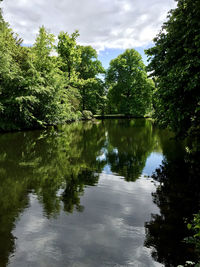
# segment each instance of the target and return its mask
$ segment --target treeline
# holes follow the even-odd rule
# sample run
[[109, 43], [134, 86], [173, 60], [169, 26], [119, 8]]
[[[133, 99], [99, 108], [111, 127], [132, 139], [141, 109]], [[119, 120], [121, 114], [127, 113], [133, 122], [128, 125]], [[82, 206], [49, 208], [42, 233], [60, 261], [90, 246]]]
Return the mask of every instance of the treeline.
[[32, 47], [25, 47], [21, 45], [22, 41], [17, 35], [12, 32], [7, 23], [1, 20], [0, 49], [0, 114], [0, 128], [4, 130], [40, 127], [47, 125], [51, 125], [81, 118], [81, 111], [85, 110], [90, 110], [94, 113], [99, 112], [105, 92], [103, 81], [97, 75], [105, 72], [101, 64], [97, 59], [97, 53], [91, 46], [78, 46], [76, 40], [79, 32], [75, 32], [71, 35], [61, 32], [58, 37], [58, 42], [55, 46], [55, 36], [47, 31], [44, 27], [40, 28], [35, 42]]
[[22, 39], [10, 29], [1, 16], [0, 28], [0, 130], [7, 130], [33, 128], [44, 127], [48, 125], [54, 125], [91, 116], [91, 113], [95, 114], [116, 113], [131, 114], [137, 116], [142, 116], [151, 110], [151, 97], [153, 90], [153, 82], [147, 78], [147, 74], [141, 56], [133, 49], [127, 50], [124, 54], [113, 60], [107, 73], [98, 59], [97, 51], [90, 46], [82, 46], [77, 44], [77, 39], [79, 35], [78, 30], [70, 35], [62, 31], [57, 38], [57, 43], [55, 36], [47, 31], [44, 27], [41, 27], [34, 43], [32, 47], [24, 47], [22, 44]]
[[168, 19], [164, 24], [160, 32], [154, 40], [155, 46], [146, 51], [150, 62], [147, 69], [142, 61], [141, 55], [133, 49], [129, 49], [110, 62], [109, 69], [105, 71], [97, 56], [97, 52], [90, 46], [81, 46], [77, 44], [78, 32], [76, 31], [71, 35], [61, 31], [55, 43], [55, 36], [48, 32], [44, 27], [40, 28], [38, 35], [32, 47], [22, 47], [22, 41], [9, 27], [0, 14], [0, 130], [7, 130], [40, 127], [57, 124], [90, 116], [94, 114], [124, 114], [136, 116], [151, 115], [161, 127], [169, 127], [179, 136], [184, 137], [188, 135], [199, 136], [200, 128], [200, 77], [199, 73], [200, 65], [200, 0], [178, 0], [177, 8], [169, 12]]

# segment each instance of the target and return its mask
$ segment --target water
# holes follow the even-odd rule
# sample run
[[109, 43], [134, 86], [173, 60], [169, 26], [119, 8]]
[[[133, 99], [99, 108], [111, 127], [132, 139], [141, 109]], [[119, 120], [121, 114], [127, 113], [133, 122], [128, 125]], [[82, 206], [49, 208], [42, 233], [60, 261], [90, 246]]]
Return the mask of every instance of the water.
[[190, 218], [199, 209], [199, 174], [197, 161], [185, 156], [185, 145], [172, 139], [173, 135], [167, 131], [160, 130], [154, 127], [150, 120], [136, 119], [138, 120], [111, 120], [91, 122], [81, 122], [49, 129], [44, 131], [34, 131], [0, 134], [0, 266], [18, 267], [29, 266], [49, 267], [78, 266], [117, 266], [175, 266], [195, 257], [192, 249], [182, 241], [188, 232], [184, 218]]

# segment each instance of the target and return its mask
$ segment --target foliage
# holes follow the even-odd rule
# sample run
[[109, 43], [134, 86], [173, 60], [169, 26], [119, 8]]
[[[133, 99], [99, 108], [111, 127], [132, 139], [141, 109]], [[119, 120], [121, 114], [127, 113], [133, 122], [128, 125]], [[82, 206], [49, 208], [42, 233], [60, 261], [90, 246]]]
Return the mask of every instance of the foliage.
[[60, 123], [66, 120], [68, 112], [70, 114], [71, 109], [66, 92], [65, 94], [64, 81], [61, 71], [59, 70], [56, 58], [52, 57], [55, 39], [53, 35], [47, 32], [43, 26], [40, 30], [35, 43], [31, 50], [33, 58], [33, 64], [35, 68], [39, 75], [38, 77], [39, 79], [36, 86], [39, 88], [38, 96], [37, 97], [38, 101], [37, 110], [37, 118], [46, 123], [47, 124], [55, 124]]
[[90, 46], [81, 46], [79, 44], [77, 48], [80, 52], [81, 61], [77, 63], [76, 69], [79, 74], [79, 78], [82, 79], [86, 80], [91, 78], [95, 78], [96, 76], [96, 75], [105, 73], [105, 71], [101, 63], [97, 58], [98, 57], [97, 54], [96, 50]]
[[157, 87], [154, 94], [154, 99], [155, 117], [158, 123], [164, 127], [168, 126], [175, 131], [177, 135], [184, 136], [193, 132], [199, 134], [200, 116], [200, 92], [199, 88], [200, 78], [199, 74], [200, 64], [199, 54], [200, 52], [200, 19], [200, 4], [199, 0], [179, 0], [177, 4], [177, 8], [171, 11], [168, 16], [168, 21], [163, 26], [161, 31], [154, 40], [155, 46], [146, 51], [149, 56], [150, 62], [148, 69], [151, 73], [151, 76], [156, 77]]
[[21, 39], [10, 28], [4, 21], [1, 15], [0, 17], [0, 106], [0, 130], [18, 130], [26, 128], [38, 128], [62, 123], [68, 121], [76, 120], [82, 117], [81, 111], [86, 109], [95, 113], [100, 113], [104, 112], [105, 106], [105, 96], [104, 83], [97, 75], [105, 72], [100, 62], [97, 58], [97, 53], [92, 47], [88, 46], [84, 47], [77, 44], [76, 40], [79, 34], [77, 30], [71, 35], [62, 31], [58, 37], [58, 43], [55, 47], [55, 36], [47, 31], [44, 27], [40, 28], [33, 47], [23, 47]]
[[[26, 88], [26, 83], [33, 68], [30, 61], [29, 52], [27, 49], [20, 46], [21, 41], [11, 30], [5, 22], [1, 22], [0, 43], [0, 81], [1, 79], [0, 88], [0, 127], [4, 129], [19, 127], [20, 124], [29, 124], [34, 119], [31, 112], [31, 103], [36, 103], [37, 101], [34, 95], [28, 95]], [[26, 80], [24, 76], [24, 72], [28, 76]]]
[[79, 35], [78, 31], [76, 31], [70, 36], [68, 33], [62, 32], [61, 31], [58, 37], [58, 42], [57, 49], [58, 53], [61, 58], [62, 62], [61, 69], [62, 71], [67, 73], [67, 76], [69, 84], [70, 84], [71, 80], [73, 83], [73, 79], [76, 79], [76, 64], [80, 62], [81, 62], [81, 56], [80, 51], [81, 50], [77, 49], [77, 45], [76, 40]]
[[[3, 130], [28, 128], [39, 127], [43, 127], [47, 125], [61, 123], [65, 121], [81, 117], [81, 114], [77, 113], [78, 101], [76, 90], [71, 89], [70, 94], [65, 91], [65, 80], [62, 73], [59, 68], [59, 61], [51, 54], [53, 53], [55, 37], [46, 31], [44, 27], [40, 28], [39, 33], [32, 48], [21, 47], [22, 40], [18, 38], [4, 21], [1, 25], [0, 46], [0, 77], [1, 81], [0, 88], [0, 129]], [[74, 100], [75, 96], [77, 100]]]
[[95, 114], [96, 113], [101, 113], [103, 109], [104, 99], [106, 97], [105, 94], [104, 82], [101, 79], [97, 78], [93, 77], [95, 78], [90, 78], [86, 80], [82, 79], [77, 80], [75, 87], [76, 86], [79, 90], [81, 97], [81, 101], [80, 99], [81, 105], [81, 110], [87, 109], [88, 110]]
[[104, 96], [105, 95], [104, 84], [100, 78], [98, 78], [98, 75], [106, 73], [101, 63], [97, 58], [97, 53], [95, 49], [94, 49], [90, 46], [80, 46], [79, 44], [78, 48], [80, 52], [81, 56], [81, 61], [77, 63], [76, 69], [78, 74], [79, 74], [78, 79], [77, 85], [79, 88], [81, 96], [81, 102], [82, 110], [86, 109], [90, 110], [94, 113], [98, 113], [97, 111], [102, 109], [101, 106], [102, 100], [103, 102], [102, 96]]
[[71, 36], [67, 33], [61, 32], [58, 37], [59, 41], [58, 43], [57, 50], [62, 62], [60, 68], [66, 74], [66, 90], [68, 90], [68, 86], [70, 85], [77, 89], [80, 95], [79, 99], [81, 103], [80, 111], [89, 110], [94, 113], [97, 113], [98, 110], [102, 110], [102, 106], [101, 104], [103, 101], [102, 96], [106, 95], [105, 94], [103, 81], [96, 76], [105, 72], [104, 67], [103, 69], [101, 62], [97, 58], [97, 51], [90, 46], [81, 46], [77, 44], [76, 40], [79, 35], [78, 31], [75, 31]]
[[82, 115], [83, 115], [83, 119], [88, 120], [92, 119], [93, 117], [93, 116], [92, 112], [87, 110], [83, 110]]
[[120, 55], [115, 59], [110, 62], [110, 65], [106, 75], [106, 81], [108, 85], [109, 89], [108, 98], [109, 96], [109, 102], [112, 110], [117, 113], [131, 114], [137, 116], [144, 116], [151, 108], [151, 98], [154, 85], [153, 81], [147, 78], [147, 74], [145, 68], [145, 66], [139, 53], [133, 49], [127, 49], [124, 53]]
[[[32, 48], [22, 47], [22, 40], [17, 35], [13, 33], [8, 24], [1, 20], [0, 27], [0, 81], [0, 130], [8, 130], [28, 128], [43, 127], [47, 125], [62, 123], [66, 121], [80, 119], [81, 117], [79, 110], [80, 95], [77, 89], [69, 85], [64, 72], [60, 69], [61, 63], [60, 58], [53, 56], [55, 37], [42, 26]], [[66, 86], [69, 86], [67, 91]]]
[[[1, 18], [0, 25], [0, 81], [0, 130], [18, 130], [22, 129], [46, 127], [48, 125], [56, 125], [68, 121], [80, 119], [82, 116], [81, 112], [87, 110], [95, 114], [103, 114], [109, 111], [109, 109], [139, 116], [143, 115], [151, 109], [151, 95], [153, 87], [153, 82], [147, 78], [144, 64], [142, 63], [141, 56], [134, 50], [127, 50], [124, 54], [113, 60], [107, 74], [107, 85], [109, 85], [109, 92], [107, 95], [107, 87], [104, 81], [105, 70], [98, 58], [96, 50], [89, 46], [82, 46], [77, 44], [77, 39], [79, 35], [78, 30], [70, 35], [66, 32], [61, 32], [58, 36], [58, 42], [55, 46], [55, 36], [49, 32], [43, 27], [40, 28], [33, 47], [22, 47], [23, 40], [19, 38]], [[123, 66], [121, 72], [119, 81], [113, 81], [115, 62], [119, 63], [119, 69]]]
[[[197, 254], [198, 256], [199, 254], [199, 261], [200, 259], [200, 211], [196, 214], [195, 214], [193, 219], [192, 222], [187, 224], [188, 229], [192, 231], [193, 231], [193, 236], [191, 236], [187, 238], [185, 238], [185, 241], [189, 243], [194, 245], [195, 246], [195, 250]], [[199, 263], [200, 265], [200, 262]]]

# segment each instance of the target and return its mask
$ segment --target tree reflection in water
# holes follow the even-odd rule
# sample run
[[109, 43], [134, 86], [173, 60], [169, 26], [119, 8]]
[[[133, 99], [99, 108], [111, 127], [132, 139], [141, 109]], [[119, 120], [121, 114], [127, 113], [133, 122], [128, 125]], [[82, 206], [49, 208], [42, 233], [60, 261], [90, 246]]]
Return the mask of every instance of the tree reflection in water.
[[95, 185], [98, 181], [100, 172], [105, 164], [103, 161], [96, 161], [101, 149], [105, 142], [105, 132], [104, 127], [100, 127], [100, 124], [85, 123], [74, 123], [74, 124], [63, 126], [55, 130], [53, 128], [46, 131], [36, 131], [30, 132], [5, 134], [0, 136], [0, 227], [0, 266], [7, 266], [9, 255], [13, 253], [15, 249], [15, 239], [11, 232], [14, 229], [16, 220], [23, 211], [29, 204], [29, 193], [36, 194], [43, 207], [45, 216], [49, 218], [59, 213], [63, 202], [65, 212], [73, 212], [74, 208], [79, 211], [84, 210], [80, 203], [80, 196], [83, 194], [85, 185]]
[[193, 216], [200, 208], [200, 168], [199, 164], [200, 160], [200, 152], [186, 152], [185, 149], [186, 145], [179, 144], [175, 141], [166, 142], [166, 140], [161, 140], [165, 157], [161, 167], [154, 173], [153, 178], [160, 183], [155, 193], [153, 193], [153, 200], [160, 210], [160, 214], [153, 214], [150, 222], [146, 223], [146, 235], [145, 246], [153, 248], [152, 255], [155, 260], [167, 266], [178, 266], [179, 264], [183, 264], [188, 260], [195, 260], [196, 256], [192, 247], [184, 242], [183, 239], [191, 234], [188, 230], [186, 220], [191, 220]]
[[106, 121], [106, 128], [108, 132], [108, 143], [107, 162], [111, 167], [111, 171], [119, 175], [124, 177], [128, 181], [134, 181], [138, 179], [142, 173], [148, 156], [150, 155], [152, 151], [160, 151], [157, 132], [154, 128], [150, 120], [127, 120], [125, 121], [115, 121], [115, 123], [112, 121]]
[[145, 245], [154, 248], [153, 257], [158, 261], [172, 266], [177, 263], [181, 263], [184, 259], [183, 255], [188, 248], [185, 244], [181, 243], [182, 239], [188, 234], [184, 222], [184, 218], [190, 218], [198, 208], [199, 194], [199, 177], [193, 174], [199, 175], [197, 166], [198, 159], [192, 159], [193, 154], [182, 157], [185, 153], [182, 145], [174, 141], [169, 141], [169, 133], [157, 130], [150, 120], [107, 120], [100, 122], [76, 123], [49, 129], [45, 131], [32, 131], [0, 135], [0, 240], [0, 266], [7, 266], [9, 257], [15, 252], [15, 238], [12, 233], [20, 214], [30, 205], [30, 198], [32, 194], [36, 195], [43, 209], [44, 215], [47, 219], [58, 216], [62, 210], [70, 214], [75, 211], [82, 212], [84, 208], [81, 202], [81, 197], [84, 193], [85, 187], [97, 185], [99, 180], [99, 174], [103, 172], [104, 168], [107, 164], [112, 172], [124, 177], [125, 181], [136, 181], [141, 175], [148, 157], [153, 152], [164, 153], [165, 159], [160, 170], [155, 173], [154, 178], [160, 185], [153, 197], [160, 210], [161, 214], [152, 216], [151, 222], [145, 224], [147, 233]]

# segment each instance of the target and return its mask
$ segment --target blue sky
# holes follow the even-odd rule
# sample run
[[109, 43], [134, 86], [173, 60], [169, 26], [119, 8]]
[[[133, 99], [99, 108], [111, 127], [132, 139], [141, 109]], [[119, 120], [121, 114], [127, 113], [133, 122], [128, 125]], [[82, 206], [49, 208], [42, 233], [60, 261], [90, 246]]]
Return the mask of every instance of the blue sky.
[[24, 45], [32, 45], [38, 32], [39, 27], [44, 26], [52, 33], [57, 36], [61, 30], [70, 34], [78, 28], [80, 35], [78, 43], [82, 45], [90, 45], [98, 51], [99, 57], [106, 69], [110, 61], [121, 53], [126, 49], [131, 48], [135, 48], [142, 56], [145, 64], [146, 62], [146, 57], [143, 50], [153, 45], [152, 41], [161, 28], [162, 24], [166, 19], [169, 10], [176, 7], [176, 0], [84, 0], [16, 0], [13, 5], [13, 0], [4, 0], [1, 4], [5, 20], [9, 22], [12, 28], [24, 41]]
[[[106, 48], [105, 50], [99, 51], [98, 59], [101, 61], [103, 66], [107, 69], [109, 66], [109, 62], [125, 51], [125, 49], [118, 49]], [[143, 63], [144, 62], [146, 66], [147, 64], [147, 57], [145, 53], [144, 54], [144, 50], [149, 48], [153, 46], [153, 43], [149, 43], [149, 45], [140, 47], [135, 47], [134, 49], [140, 53], [143, 59]]]

